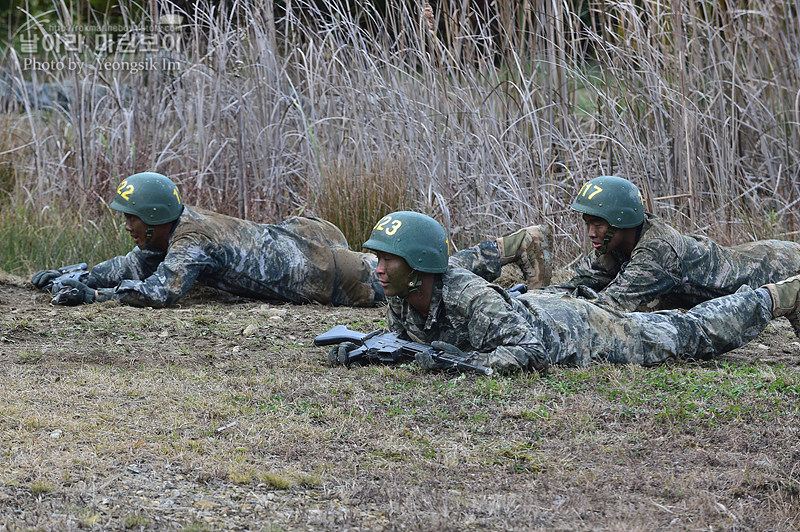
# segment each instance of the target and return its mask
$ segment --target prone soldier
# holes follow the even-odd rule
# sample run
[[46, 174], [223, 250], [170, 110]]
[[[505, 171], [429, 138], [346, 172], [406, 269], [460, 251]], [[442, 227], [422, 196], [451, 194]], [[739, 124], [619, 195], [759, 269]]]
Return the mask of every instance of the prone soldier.
[[575, 275], [567, 282], [549, 287], [545, 290], [569, 291], [623, 311], [648, 310], [659, 308], [687, 308], [713, 298], [734, 293], [744, 284], [754, 288], [800, 273], [800, 244], [788, 241], [763, 240], [730, 247], [721, 246], [705, 236], [683, 235], [654, 214], [646, 212], [640, 190], [628, 180], [614, 176], [601, 176], [588, 181], [580, 190], [572, 206], [575, 211], [581, 213], [595, 252], [575, 267]]
[[[328, 221], [307, 217], [293, 217], [274, 225], [256, 223], [184, 205], [177, 187], [168, 177], [147, 171], [133, 175], [119, 183], [111, 208], [124, 213], [126, 228], [137, 246], [130, 252], [95, 265], [88, 274], [78, 279], [64, 279], [63, 284], [71, 288], [53, 300], [57, 303], [71, 305], [112, 300], [136, 306], [166, 307], [175, 304], [196, 281], [243, 297], [298, 303], [314, 302], [334, 305], [371, 306], [385, 299], [383, 289], [374, 273], [377, 260], [374, 255], [350, 250], [342, 232]], [[488, 279], [498, 278], [503, 264], [515, 262], [527, 273], [529, 285], [540, 286], [549, 282], [549, 253], [547, 233], [536, 225], [492, 241], [486, 241], [456, 254], [449, 260]], [[56, 270], [41, 270], [30, 281], [39, 288], [47, 289], [63, 273]]]
[[[505, 373], [522, 370], [544, 372], [553, 364], [582, 365], [599, 362], [653, 366], [671, 359], [710, 359], [742, 345], [756, 337], [772, 319], [780, 316], [797, 317], [800, 275], [755, 289], [745, 286], [735, 293], [703, 302], [687, 311], [636, 312], [626, 313], [568, 294], [534, 290], [512, 297], [505, 291], [468, 271], [449, 265], [444, 252], [448, 235], [437, 221], [420, 213], [401, 211], [385, 216], [374, 228], [364, 248], [374, 251], [378, 259], [376, 274], [388, 300], [387, 328], [403, 337], [444, 350], [467, 363]], [[416, 355], [417, 363], [428, 370], [444, 367], [424, 352]], [[328, 354], [330, 363], [345, 359], [347, 354], [340, 352]], [[337, 349], [357, 348], [343, 344]]]

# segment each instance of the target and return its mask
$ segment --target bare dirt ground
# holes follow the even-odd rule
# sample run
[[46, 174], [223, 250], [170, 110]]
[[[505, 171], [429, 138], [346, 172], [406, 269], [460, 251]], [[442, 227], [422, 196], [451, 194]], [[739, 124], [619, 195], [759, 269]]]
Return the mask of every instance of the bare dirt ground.
[[492, 378], [425, 373], [412, 365], [327, 368], [325, 350], [312, 346], [312, 337], [340, 323], [365, 332], [381, 327], [384, 310], [282, 305], [236, 300], [218, 292], [196, 290], [176, 309], [138, 309], [107, 303], [70, 308], [50, 306], [49, 297], [18, 278], [0, 274], [0, 528], [15, 530], [751, 530], [800, 530], [800, 345], [782, 319], [751, 344], [719, 360], [701, 364], [679, 363], [661, 368], [618, 367], [556, 368], [547, 379], [532, 375]]

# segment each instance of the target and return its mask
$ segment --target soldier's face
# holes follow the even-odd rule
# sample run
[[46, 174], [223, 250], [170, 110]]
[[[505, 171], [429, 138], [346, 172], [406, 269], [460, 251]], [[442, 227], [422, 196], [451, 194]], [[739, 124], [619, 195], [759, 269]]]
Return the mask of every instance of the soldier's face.
[[[586, 224], [588, 235], [595, 249], [601, 248], [605, 240], [606, 235], [610, 228], [610, 224], [603, 219], [595, 216], [584, 214], [583, 219]], [[606, 252], [610, 252], [617, 247], [622, 239], [622, 233], [618, 230], [609, 242]]]
[[378, 262], [376, 269], [376, 274], [380, 283], [382, 286], [387, 297], [394, 296], [398, 296], [404, 294], [407, 288], [408, 277], [412, 270], [406, 261], [402, 258], [393, 254], [382, 252], [377, 252]]
[[147, 243], [146, 234], [146, 224], [137, 216], [125, 213], [125, 228], [129, 233], [137, 246], [142, 247]]

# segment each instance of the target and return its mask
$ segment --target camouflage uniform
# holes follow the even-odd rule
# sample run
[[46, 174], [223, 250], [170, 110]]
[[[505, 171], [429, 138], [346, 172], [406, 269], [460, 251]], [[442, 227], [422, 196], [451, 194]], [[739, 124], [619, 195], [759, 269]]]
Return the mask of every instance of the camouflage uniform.
[[466, 352], [478, 351], [468, 358], [469, 362], [490, 366], [501, 372], [542, 369], [548, 364], [587, 365], [594, 361], [621, 364], [655, 365], [670, 359], [708, 359], [740, 346], [757, 336], [772, 319], [772, 302], [766, 290], [744, 288], [735, 294], [707, 301], [686, 312], [666, 311], [651, 313], [622, 313], [571, 295], [532, 291], [515, 298], [509, 297], [505, 291], [464, 270], [450, 268], [436, 278], [428, 316], [423, 316], [404, 300], [398, 297], [389, 298], [387, 317], [388, 326], [392, 331], [403, 332], [416, 341], [428, 344], [436, 340], [453, 344]]
[[[116, 300], [129, 305], [160, 307], [172, 305], [186, 293], [195, 281], [244, 297], [300, 303], [314, 302], [337, 305], [369, 306], [386, 299], [374, 273], [377, 262], [374, 255], [355, 252], [349, 249], [341, 231], [329, 222], [315, 218], [293, 217], [275, 225], [261, 224], [228, 216], [197, 208], [191, 209], [187, 207], [179, 217], [171, 235], [167, 252], [159, 252], [135, 248], [125, 256], [116, 257], [95, 266], [86, 284], [98, 290], [97, 301]], [[468, 267], [493, 280], [500, 274], [500, 261], [496, 243], [486, 242], [452, 257], [453, 264]]]
[[731, 247], [722, 247], [703, 235], [684, 236], [655, 215], [647, 213], [643, 224], [640, 237], [629, 259], [614, 251], [598, 256], [590, 256], [575, 268], [576, 276], [567, 282], [547, 289], [577, 290], [576, 295], [592, 298], [618, 309], [627, 311], [682, 307], [687, 308], [713, 298], [734, 293], [743, 285], [755, 287], [781, 280], [800, 272], [800, 244], [786, 241], [764, 240]]

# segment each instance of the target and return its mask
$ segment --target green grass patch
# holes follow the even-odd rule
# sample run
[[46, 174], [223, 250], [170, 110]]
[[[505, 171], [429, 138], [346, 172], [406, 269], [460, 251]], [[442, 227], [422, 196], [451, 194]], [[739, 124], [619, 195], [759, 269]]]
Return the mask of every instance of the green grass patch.
[[[716, 425], [721, 421], [760, 416], [773, 419], [783, 413], [796, 412], [799, 408], [797, 400], [800, 395], [800, 385], [795, 378], [782, 373], [780, 368], [721, 363], [715, 368], [688, 366], [664, 366], [637, 373], [636, 378], [609, 379], [609, 372], [619, 372], [616, 368], [606, 371], [600, 366], [595, 373], [597, 391], [607, 399], [619, 403], [619, 414], [649, 413], [659, 422], [675, 424], [694, 422]], [[765, 409], [764, 404], [771, 404], [770, 409]]]
[[6, 206], [0, 211], [0, 270], [22, 276], [41, 269], [53, 269], [64, 265], [86, 262], [90, 267], [111, 257], [124, 254], [133, 248], [133, 242], [125, 231], [122, 216], [114, 212], [103, 213], [92, 215], [71, 209], [62, 209], [53, 205], [38, 209], [27, 201]]
[[126, 516], [123, 522], [124, 529], [132, 529], [141, 528], [145, 527], [150, 524], [150, 520], [147, 516], [137, 512]]
[[292, 484], [292, 479], [286, 476], [274, 473], [263, 473], [258, 475], [258, 479], [274, 489], [287, 490], [291, 488]]
[[54, 489], [52, 483], [48, 480], [38, 480], [33, 482], [28, 486], [33, 496], [37, 496], [46, 494], [51, 493]]

